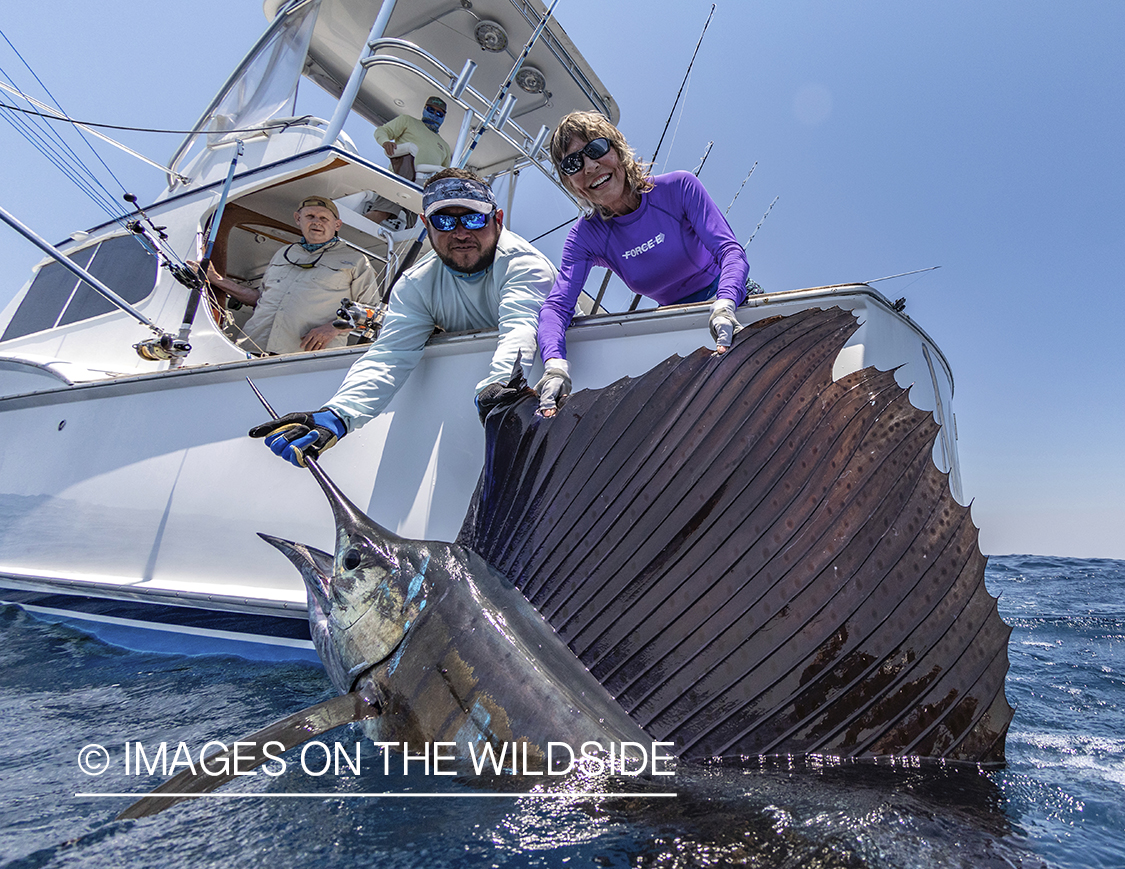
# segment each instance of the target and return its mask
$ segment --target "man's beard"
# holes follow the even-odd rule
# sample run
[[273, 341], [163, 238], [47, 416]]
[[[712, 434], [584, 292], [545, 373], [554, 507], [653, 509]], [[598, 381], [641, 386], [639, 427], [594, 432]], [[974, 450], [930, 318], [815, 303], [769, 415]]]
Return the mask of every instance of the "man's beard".
[[447, 267], [454, 271], [466, 274], [477, 274], [487, 269], [493, 264], [496, 253], [496, 245], [492, 245], [488, 252], [483, 252], [479, 258], [467, 267], [463, 267], [450, 258], [448, 258], [439, 252], [435, 250], [438, 256]]

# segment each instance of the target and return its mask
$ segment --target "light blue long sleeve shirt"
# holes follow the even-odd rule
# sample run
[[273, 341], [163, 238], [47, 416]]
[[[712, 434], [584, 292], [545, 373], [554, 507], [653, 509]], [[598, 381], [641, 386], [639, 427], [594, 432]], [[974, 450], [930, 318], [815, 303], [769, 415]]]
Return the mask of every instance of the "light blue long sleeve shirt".
[[487, 270], [472, 276], [453, 271], [432, 253], [401, 277], [393, 290], [383, 329], [369, 350], [352, 366], [338, 391], [326, 406], [342, 418], [350, 431], [359, 428], [385, 409], [422, 357], [424, 347], [436, 327], [452, 332], [481, 329], [499, 329], [499, 337], [490, 367], [476, 387], [477, 393], [491, 382], [508, 382], [519, 351], [526, 372], [535, 358], [538, 317], [542, 305], [554, 281], [557, 272], [549, 260], [523, 239], [503, 228], [498, 240], [495, 260]]

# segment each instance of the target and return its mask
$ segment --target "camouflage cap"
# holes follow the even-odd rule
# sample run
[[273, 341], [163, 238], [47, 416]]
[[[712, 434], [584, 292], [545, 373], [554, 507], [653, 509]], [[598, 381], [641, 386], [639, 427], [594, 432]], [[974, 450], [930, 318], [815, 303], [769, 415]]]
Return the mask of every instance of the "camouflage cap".
[[428, 218], [437, 210], [450, 207], [463, 207], [479, 213], [488, 214], [498, 207], [492, 189], [482, 181], [456, 177], [445, 177], [429, 183], [423, 191], [423, 215]]
[[307, 207], [322, 207], [328, 210], [339, 220], [339, 213], [337, 207], [332, 200], [324, 197], [312, 196], [304, 199], [298, 207], [298, 211]]

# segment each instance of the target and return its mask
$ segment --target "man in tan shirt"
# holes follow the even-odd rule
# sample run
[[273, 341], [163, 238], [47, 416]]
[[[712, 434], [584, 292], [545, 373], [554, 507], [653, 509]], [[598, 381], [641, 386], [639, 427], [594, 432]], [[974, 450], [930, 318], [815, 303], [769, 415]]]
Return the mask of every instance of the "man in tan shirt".
[[315, 196], [304, 199], [293, 217], [302, 234], [302, 241], [284, 246], [275, 253], [265, 272], [260, 290], [224, 278], [211, 268], [208, 275], [209, 283], [256, 309], [243, 328], [244, 336], [237, 343], [249, 352], [260, 355], [311, 351], [346, 346], [347, 330], [332, 326], [342, 298], [347, 297], [361, 304], [374, 307], [379, 301], [377, 276], [363, 254], [348, 247], [336, 234], [342, 224], [335, 204], [329, 198]]

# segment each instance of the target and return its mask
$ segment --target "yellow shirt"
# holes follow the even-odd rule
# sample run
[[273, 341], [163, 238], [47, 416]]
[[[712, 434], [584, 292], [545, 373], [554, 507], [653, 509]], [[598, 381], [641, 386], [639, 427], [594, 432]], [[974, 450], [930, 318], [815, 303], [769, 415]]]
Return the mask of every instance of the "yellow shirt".
[[376, 140], [381, 146], [393, 140], [396, 144], [414, 143], [419, 151], [415, 157], [415, 164], [439, 165], [443, 167], [450, 167], [452, 150], [442, 137], [428, 128], [420, 119], [405, 114], [396, 117], [376, 130], [375, 135]]

